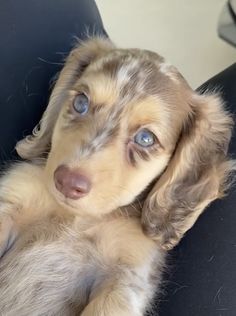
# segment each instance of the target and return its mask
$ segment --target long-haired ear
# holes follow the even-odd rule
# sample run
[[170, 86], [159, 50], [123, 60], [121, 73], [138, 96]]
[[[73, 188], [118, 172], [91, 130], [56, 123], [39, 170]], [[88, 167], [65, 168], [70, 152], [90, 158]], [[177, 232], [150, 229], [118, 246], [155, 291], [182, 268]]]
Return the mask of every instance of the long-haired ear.
[[188, 120], [184, 126], [178, 143], [172, 158], [166, 170], [156, 183], [145, 201], [142, 214], [142, 219], [144, 230], [166, 250], [170, 249], [178, 243], [186, 231], [190, 229], [206, 206], [215, 199], [222, 196], [227, 188], [228, 180], [232, 170], [235, 169], [235, 162], [227, 158], [227, 152], [228, 146], [231, 136], [231, 131], [233, 123], [231, 116], [224, 109], [221, 101], [218, 97], [211, 95], [200, 96], [198, 95], [193, 95], [190, 104], [192, 112], [190, 114]]
[[67, 96], [67, 92], [79, 77], [92, 60], [107, 51], [111, 50], [114, 47], [110, 40], [100, 37], [95, 37], [82, 42], [75, 48], [72, 51], [67, 58], [64, 66], [55, 85], [46, 110], [43, 115], [41, 120], [37, 126], [33, 129], [32, 135], [29, 135], [25, 138], [17, 143], [16, 150], [20, 157], [27, 159], [37, 158], [49, 150], [53, 129], [61, 108]]

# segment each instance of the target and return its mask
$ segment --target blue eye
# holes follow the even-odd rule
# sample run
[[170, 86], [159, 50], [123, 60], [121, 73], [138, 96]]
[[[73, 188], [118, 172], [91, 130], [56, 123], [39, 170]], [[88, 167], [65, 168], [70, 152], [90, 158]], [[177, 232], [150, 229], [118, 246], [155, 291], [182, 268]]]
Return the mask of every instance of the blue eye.
[[143, 147], [148, 147], [152, 146], [155, 142], [155, 135], [153, 133], [146, 129], [142, 129], [135, 135], [134, 140], [137, 144]]
[[82, 94], [77, 95], [74, 100], [73, 107], [75, 111], [81, 115], [85, 115], [88, 112], [89, 108], [89, 100], [87, 96], [85, 94], [81, 93]]

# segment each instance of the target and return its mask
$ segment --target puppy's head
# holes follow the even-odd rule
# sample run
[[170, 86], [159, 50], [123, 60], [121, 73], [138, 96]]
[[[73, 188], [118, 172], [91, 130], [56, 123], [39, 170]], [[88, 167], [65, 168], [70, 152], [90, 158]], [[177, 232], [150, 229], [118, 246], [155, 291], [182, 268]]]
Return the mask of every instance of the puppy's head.
[[44, 152], [49, 152], [45, 169], [49, 190], [59, 202], [69, 209], [96, 215], [107, 213], [118, 207], [130, 204], [152, 183], [153, 187], [147, 196], [143, 206], [143, 223], [148, 233], [165, 245], [174, 245], [185, 231], [190, 228], [204, 207], [219, 195], [222, 190], [224, 181], [231, 167], [225, 158], [230, 135], [231, 118], [225, 113], [219, 100], [212, 96], [200, 96], [193, 92], [175, 68], [165, 63], [162, 57], [152, 52], [134, 49], [128, 50], [114, 48], [110, 41], [103, 39], [92, 39], [75, 48], [69, 56], [52, 93], [47, 110], [44, 114], [39, 129], [35, 130], [31, 136], [18, 143], [17, 150], [20, 156], [29, 159], [40, 157]]

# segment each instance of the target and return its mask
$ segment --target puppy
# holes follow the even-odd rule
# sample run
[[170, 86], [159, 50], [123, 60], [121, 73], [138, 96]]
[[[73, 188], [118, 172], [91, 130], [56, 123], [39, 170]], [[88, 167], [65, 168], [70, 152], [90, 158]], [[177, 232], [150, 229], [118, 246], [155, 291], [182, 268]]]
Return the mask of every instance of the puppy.
[[199, 95], [191, 89], [177, 70], [156, 53], [135, 49], [118, 49], [107, 39], [93, 37], [72, 50], [52, 92], [47, 109], [32, 135], [19, 142], [16, 147], [20, 156], [27, 160], [14, 165], [2, 178], [0, 188], [0, 249], [2, 257], [0, 261], [0, 311], [3, 316], [75, 315], [90, 316], [139, 316], [144, 315], [160, 283], [166, 252], [175, 246], [209, 203], [224, 194], [228, 177], [234, 168], [234, 162], [227, 158], [227, 148], [231, 136], [232, 118], [224, 109], [220, 99], [213, 95]]

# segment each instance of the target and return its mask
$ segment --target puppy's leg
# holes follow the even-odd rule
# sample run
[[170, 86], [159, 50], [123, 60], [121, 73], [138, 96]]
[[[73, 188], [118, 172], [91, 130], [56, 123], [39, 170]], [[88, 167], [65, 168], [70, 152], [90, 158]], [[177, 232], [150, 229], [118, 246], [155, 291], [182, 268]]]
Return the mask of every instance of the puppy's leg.
[[[3, 256], [6, 251], [10, 249], [15, 240], [17, 235], [17, 231], [16, 226], [13, 220], [10, 215], [5, 215], [4, 217], [3, 215], [0, 221], [0, 258]], [[5, 210], [9, 207], [3, 203], [2, 206], [0, 203], [0, 213], [2, 213], [1, 210]]]
[[40, 215], [45, 208], [45, 205], [49, 205], [43, 184], [42, 177], [42, 168], [28, 163], [20, 163], [11, 168], [0, 180], [0, 257], [11, 247], [21, 229], [27, 224], [31, 223], [36, 217]]
[[[91, 293], [89, 303], [81, 315], [86, 316], [143, 316], [148, 308], [160, 282], [161, 278], [161, 273], [164, 262], [163, 254], [158, 252], [157, 250], [153, 250], [154, 254], [150, 252], [148, 257], [144, 257], [140, 266], [140, 262], [136, 265], [128, 266], [125, 264], [122, 269], [122, 264], [117, 263], [117, 265], [109, 277], [100, 286], [96, 287]], [[118, 266], [119, 272], [114, 272], [116, 271]]]
[[142, 298], [140, 297], [140, 293], [137, 293], [136, 290], [131, 287], [122, 285], [120, 282], [114, 280], [114, 281], [109, 284], [104, 285], [103, 288], [98, 289], [95, 295], [87, 306], [82, 313], [81, 316], [143, 316], [142, 305]]

